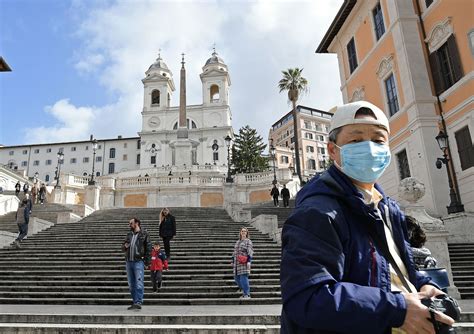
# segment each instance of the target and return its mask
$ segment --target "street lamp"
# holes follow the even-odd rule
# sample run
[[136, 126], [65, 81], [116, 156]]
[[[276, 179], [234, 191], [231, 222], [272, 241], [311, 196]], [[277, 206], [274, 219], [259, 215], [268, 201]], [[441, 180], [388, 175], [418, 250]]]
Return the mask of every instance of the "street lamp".
[[293, 166], [292, 171], [292, 175], [297, 175], [295, 168], [295, 160], [294, 147], [291, 147], [290, 150], [291, 150], [292, 158]]
[[60, 173], [61, 165], [63, 161], [64, 157], [64, 154], [60, 149], [57, 154], [58, 161], [57, 166], [56, 182], [55, 189], [59, 189], [61, 188], [60, 183]]
[[443, 153], [443, 158], [437, 158], [436, 163], [436, 168], [441, 169], [443, 164], [447, 165], [446, 166], [448, 176], [448, 180], [450, 191], [450, 204], [447, 208], [448, 214], [462, 212], [464, 212], [464, 207], [462, 203], [459, 195], [454, 190], [452, 178], [451, 174], [449, 170], [448, 165], [449, 159], [446, 150], [448, 146], [448, 136], [442, 131], [435, 137], [438, 144]]
[[214, 142], [212, 146], [213, 154], [213, 160], [215, 166], [216, 164], [216, 154], [219, 148], [219, 145], [217, 144], [217, 140], [214, 140]]
[[225, 142], [227, 147], [227, 151], [228, 155], [227, 154], [228, 166], [228, 171], [226, 179], [226, 183], [233, 183], [233, 178], [231, 177], [230, 166], [230, 150], [232, 138], [228, 135], [225, 138]]
[[95, 167], [96, 151], [98, 147], [98, 142], [96, 139], [92, 139], [93, 138], [91, 134], [91, 139], [91, 140], [93, 152], [92, 171], [91, 178], [89, 182], [88, 181], [88, 185], [95, 185], [94, 175], [95, 173]]
[[273, 139], [272, 142], [270, 146], [270, 150], [273, 160], [273, 166], [274, 178], [272, 182], [273, 185], [276, 185], [277, 183], [276, 173], [275, 158], [275, 147], [273, 145]]

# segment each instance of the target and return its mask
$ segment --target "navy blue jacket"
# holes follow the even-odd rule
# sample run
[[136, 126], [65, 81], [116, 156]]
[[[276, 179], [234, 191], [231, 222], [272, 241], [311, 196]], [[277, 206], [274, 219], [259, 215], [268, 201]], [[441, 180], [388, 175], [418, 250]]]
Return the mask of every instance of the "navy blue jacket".
[[[301, 189], [297, 196], [295, 210], [285, 223], [282, 232], [282, 255], [280, 276], [283, 305], [281, 324], [281, 333], [390, 333], [392, 327], [398, 327], [403, 324], [406, 313], [406, 305], [404, 297], [399, 293], [391, 292], [389, 264], [377, 249], [363, 224], [374, 224], [378, 235], [385, 237], [383, 222], [374, 208], [363, 203], [363, 196], [348, 178], [333, 165], [328, 171], [313, 179]], [[432, 284], [429, 278], [421, 275], [415, 269], [407, 237], [405, 219], [396, 202], [385, 196], [379, 186], [374, 185], [383, 197], [378, 207], [385, 218], [385, 205], [389, 208], [390, 219], [393, 227], [393, 237], [408, 271], [409, 279], [417, 289], [428, 283]]]

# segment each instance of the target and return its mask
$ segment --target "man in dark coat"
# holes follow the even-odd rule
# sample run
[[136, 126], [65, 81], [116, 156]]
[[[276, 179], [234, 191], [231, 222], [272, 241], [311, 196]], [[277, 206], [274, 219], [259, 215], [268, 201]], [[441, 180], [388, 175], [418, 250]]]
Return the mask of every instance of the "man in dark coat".
[[283, 188], [281, 191], [281, 196], [283, 200], [283, 203], [285, 208], [289, 206], [290, 193], [288, 187], [287, 189], [285, 184], [284, 183]]
[[15, 240], [15, 246], [16, 248], [20, 248], [20, 243], [27, 235], [28, 231], [29, 217], [30, 211], [28, 207], [28, 203], [27, 199], [23, 199], [16, 213], [16, 220], [18, 227], [19, 231], [18, 236]]
[[164, 246], [166, 255], [169, 260], [170, 257], [170, 242], [176, 234], [176, 223], [175, 218], [170, 212], [168, 208], [164, 208], [160, 214], [160, 219], [159, 234], [163, 241]]
[[[337, 107], [331, 122], [328, 151], [335, 164], [319, 177], [313, 178], [297, 195], [295, 210], [285, 223], [282, 232], [282, 255], [280, 276], [283, 306], [281, 324], [281, 333], [364, 333], [379, 334], [402, 333], [435, 333], [428, 309], [420, 300], [443, 294], [432, 281], [415, 270], [411, 252], [408, 242], [405, 219], [396, 202], [385, 196], [379, 185], [375, 183], [390, 162], [389, 137], [389, 122], [382, 110], [364, 100]], [[437, 311], [435, 319], [449, 325], [453, 324], [453, 319]]]
[[145, 267], [149, 266], [151, 261], [151, 250], [152, 248], [150, 238], [146, 230], [142, 229], [140, 220], [137, 218], [132, 218], [129, 222], [130, 231], [129, 231], [125, 240], [122, 245], [122, 250], [125, 254], [127, 275], [130, 292], [132, 296], [133, 304], [127, 309], [132, 310], [140, 310], [143, 304], [144, 286], [144, 273]]
[[271, 188], [270, 194], [273, 198], [274, 206], [277, 207], [279, 206], [279, 198], [280, 194], [279, 190], [276, 185], [277, 184], [274, 184], [272, 190]]

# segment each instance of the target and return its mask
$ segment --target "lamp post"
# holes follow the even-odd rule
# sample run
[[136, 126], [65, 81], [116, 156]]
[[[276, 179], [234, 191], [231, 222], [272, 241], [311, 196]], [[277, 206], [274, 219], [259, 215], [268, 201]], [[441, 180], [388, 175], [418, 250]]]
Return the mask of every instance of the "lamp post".
[[273, 185], [276, 185], [277, 183], [276, 173], [275, 158], [275, 148], [273, 144], [273, 139], [272, 142], [270, 146], [270, 151], [272, 156], [273, 162], [273, 166], [274, 178], [272, 182]]
[[442, 168], [442, 164], [445, 164], [447, 172], [450, 191], [450, 203], [447, 207], [448, 214], [462, 212], [464, 212], [464, 207], [462, 203], [459, 195], [454, 190], [452, 176], [450, 172], [448, 167], [449, 159], [446, 150], [448, 146], [448, 136], [441, 130], [438, 135], [435, 137], [438, 144], [443, 153], [443, 158], [437, 158], [436, 165], [437, 168], [440, 169]]
[[215, 157], [217, 152], [219, 148], [219, 145], [217, 144], [217, 140], [215, 140], [212, 146], [213, 154], [213, 159], [214, 165], [216, 165], [216, 161]]
[[88, 185], [95, 185], [94, 175], [95, 173], [95, 167], [96, 151], [98, 147], [98, 142], [96, 139], [92, 139], [92, 135], [91, 137], [92, 140], [91, 140], [93, 152], [92, 170], [90, 182], [89, 180]]
[[60, 149], [57, 154], [58, 161], [56, 170], [57, 168], [56, 182], [55, 189], [59, 189], [61, 188], [60, 183], [60, 171], [62, 162], [64, 158], [64, 154]]
[[226, 183], [233, 183], [233, 178], [231, 177], [230, 166], [230, 150], [232, 138], [228, 135], [225, 137], [226, 147], [227, 145], [227, 150], [228, 156], [227, 154], [228, 166], [228, 170], [226, 179]]
[[294, 147], [291, 147], [290, 150], [291, 150], [292, 158], [293, 166], [292, 173], [293, 175], [297, 175], [295, 168], [295, 160]]

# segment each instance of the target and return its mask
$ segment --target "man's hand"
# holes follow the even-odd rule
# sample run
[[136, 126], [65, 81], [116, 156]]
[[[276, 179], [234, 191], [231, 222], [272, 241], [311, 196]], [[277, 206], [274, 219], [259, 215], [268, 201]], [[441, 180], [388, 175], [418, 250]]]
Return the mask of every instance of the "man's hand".
[[[422, 286], [421, 292], [417, 293], [402, 293], [406, 301], [407, 309], [405, 320], [401, 328], [409, 334], [412, 333], [435, 334], [435, 330], [430, 320], [430, 314], [428, 308], [422, 304], [420, 300], [422, 299], [435, 297], [437, 295], [444, 293], [432, 286]], [[439, 312], [436, 312], [435, 320], [447, 324], [451, 326], [454, 322], [454, 320], [448, 316]]]

